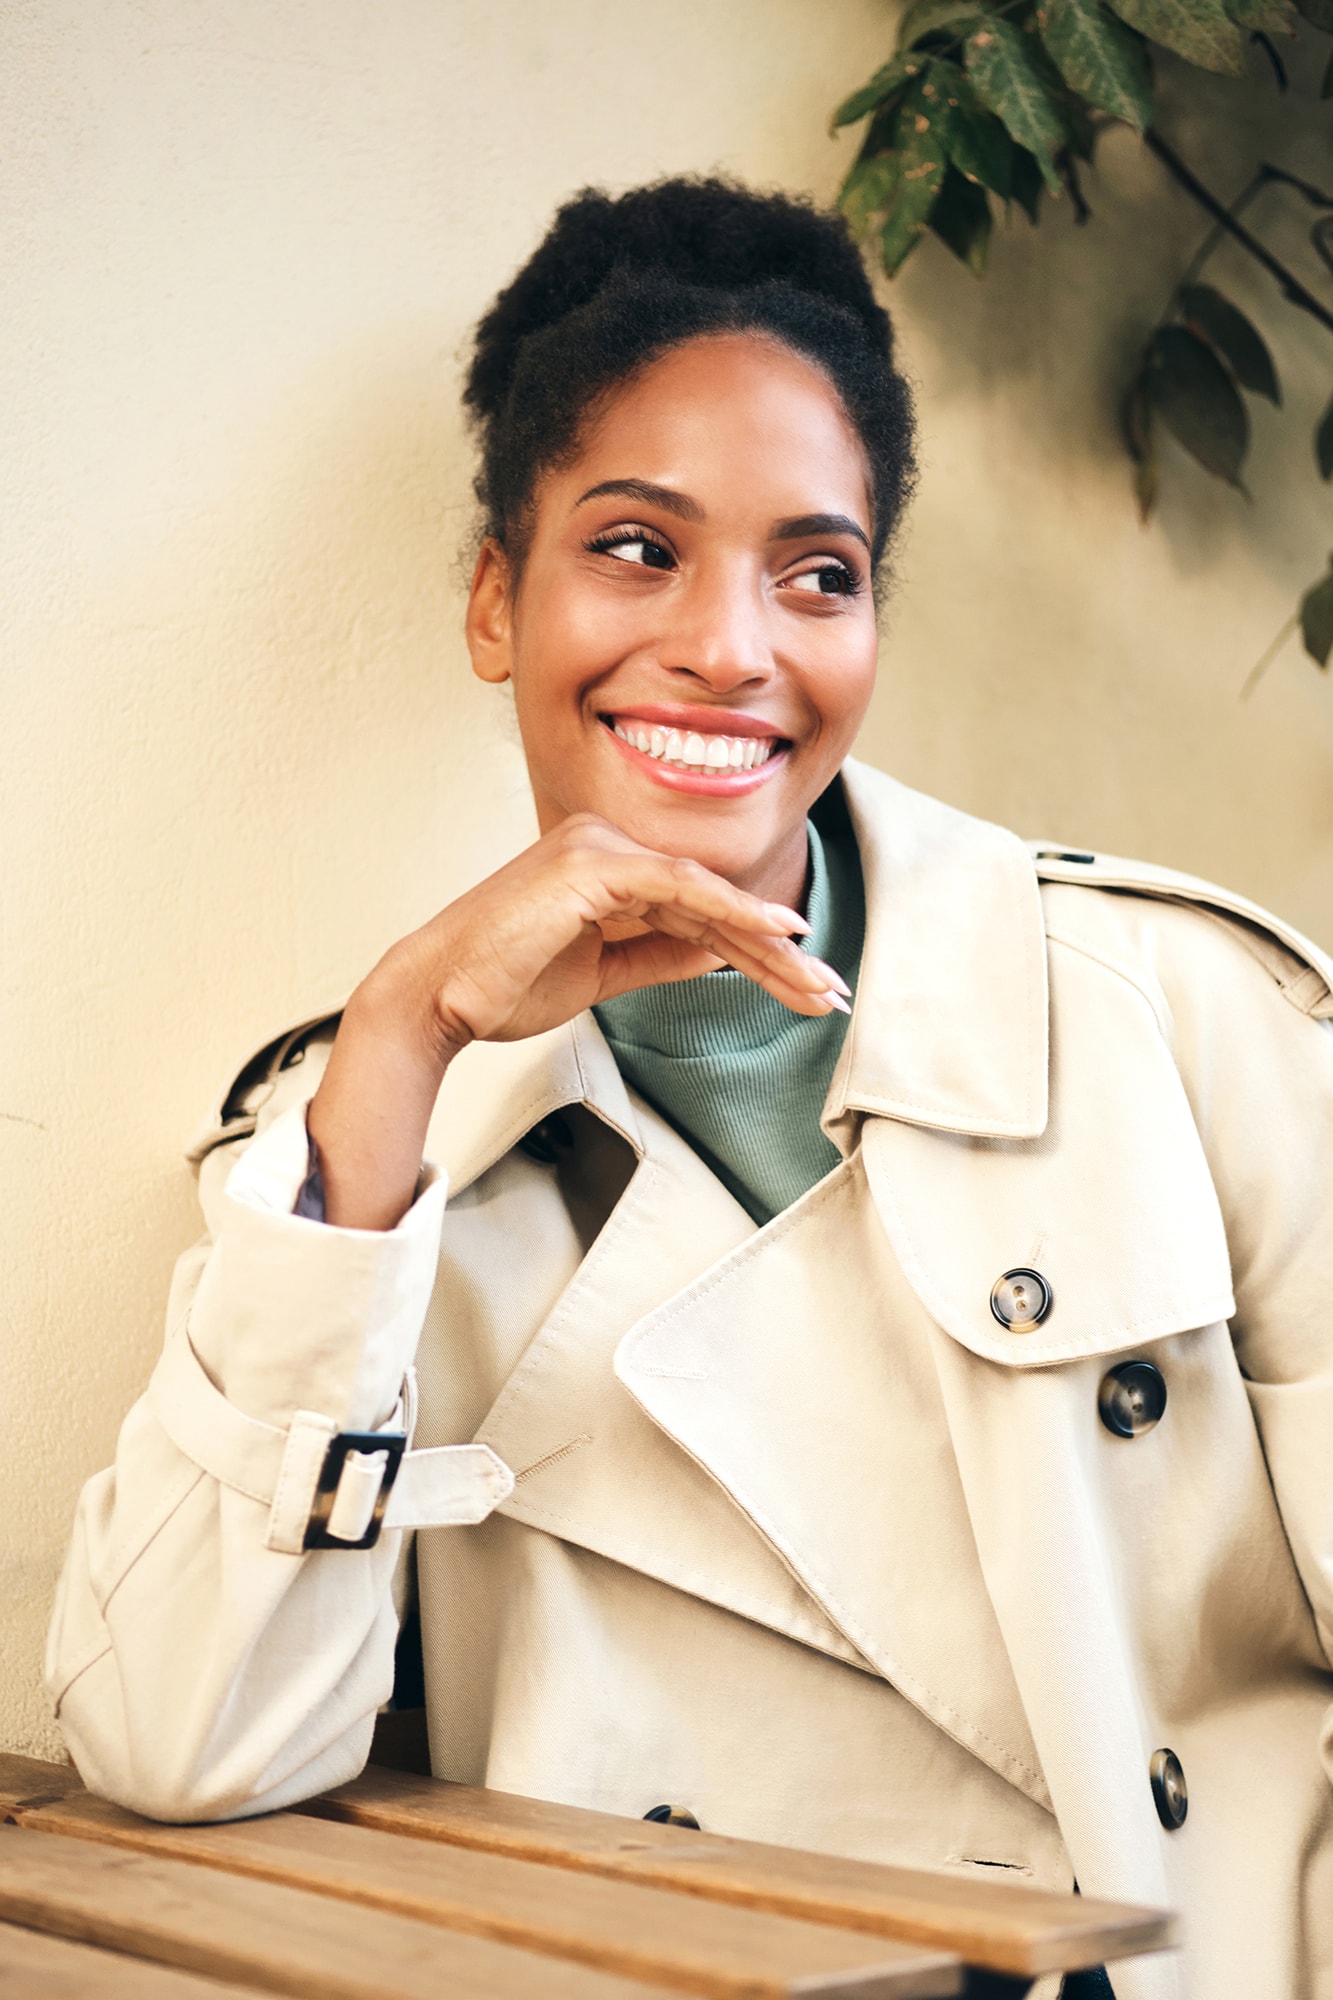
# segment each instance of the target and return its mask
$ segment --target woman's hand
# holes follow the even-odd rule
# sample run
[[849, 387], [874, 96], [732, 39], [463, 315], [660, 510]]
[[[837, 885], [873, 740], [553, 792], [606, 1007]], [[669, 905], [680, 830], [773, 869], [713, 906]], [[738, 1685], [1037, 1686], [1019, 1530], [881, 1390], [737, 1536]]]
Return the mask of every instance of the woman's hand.
[[790, 937], [809, 928], [796, 913], [745, 892], [695, 862], [654, 853], [595, 815], [577, 815], [555, 829], [389, 951], [351, 997], [308, 1119], [321, 1158], [328, 1220], [347, 1227], [392, 1228], [413, 1198], [431, 1112], [447, 1065], [471, 1040], [521, 1040], [562, 1024], [592, 1005], [638, 987], [684, 979], [729, 963], [800, 1014], [821, 1015], [844, 1003], [847, 988], [834, 970], [800, 951]]

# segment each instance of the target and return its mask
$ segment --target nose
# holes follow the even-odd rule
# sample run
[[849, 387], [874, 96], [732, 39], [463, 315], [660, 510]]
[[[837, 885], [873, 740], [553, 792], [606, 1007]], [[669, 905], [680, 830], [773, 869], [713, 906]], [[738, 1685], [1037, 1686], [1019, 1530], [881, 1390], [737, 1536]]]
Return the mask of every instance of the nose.
[[718, 696], [758, 687], [772, 678], [776, 665], [762, 588], [738, 566], [719, 564], [695, 576], [669, 609], [669, 623], [659, 636], [659, 663], [670, 673]]

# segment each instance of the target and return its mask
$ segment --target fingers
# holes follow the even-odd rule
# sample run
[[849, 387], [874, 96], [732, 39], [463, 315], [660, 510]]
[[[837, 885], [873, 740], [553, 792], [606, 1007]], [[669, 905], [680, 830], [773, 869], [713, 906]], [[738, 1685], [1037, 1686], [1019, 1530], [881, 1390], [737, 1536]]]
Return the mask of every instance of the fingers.
[[[586, 900], [586, 919], [595, 923], [618, 918], [639, 918], [676, 935], [693, 936], [712, 924], [760, 937], [780, 939], [809, 934], [808, 922], [788, 906], [758, 898], [690, 859], [660, 855], [640, 847], [582, 849], [576, 860], [580, 892]], [[674, 910], [682, 921], [674, 925], [660, 920]]]
[[750, 941], [720, 931], [699, 942], [656, 930], [606, 947], [602, 956], [602, 999], [652, 984], [682, 981], [729, 964], [793, 1011], [820, 1018], [835, 1010], [849, 1012], [847, 987], [835, 970], [784, 941], [764, 940], [757, 950]]
[[607, 946], [601, 956], [598, 1002], [652, 985], [683, 982], [719, 968], [723, 961], [703, 948], [660, 932], [648, 932]]
[[835, 1010], [850, 1014], [850, 990], [834, 968], [785, 941], [785, 950], [755, 949], [751, 941], [719, 932], [706, 938], [707, 946], [794, 1012], [819, 1017]]

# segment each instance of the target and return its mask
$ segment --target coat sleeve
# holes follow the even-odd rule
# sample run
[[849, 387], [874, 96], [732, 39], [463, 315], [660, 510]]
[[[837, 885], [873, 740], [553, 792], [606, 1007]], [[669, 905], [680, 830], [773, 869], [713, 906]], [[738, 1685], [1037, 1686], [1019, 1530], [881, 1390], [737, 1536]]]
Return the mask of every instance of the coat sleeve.
[[381, 1234], [330, 1227], [291, 1213], [307, 1164], [303, 1102], [279, 1111], [249, 1145], [219, 1145], [205, 1162], [211, 1234], [179, 1261], [169, 1303], [166, 1345], [148, 1390], [121, 1426], [114, 1464], [83, 1488], [48, 1641], [47, 1678], [69, 1750], [89, 1787], [147, 1816], [178, 1821], [230, 1818], [278, 1808], [349, 1779], [365, 1762], [377, 1709], [391, 1694], [396, 1627], [392, 1585], [404, 1533], [386, 1528], [373, 1548], [290, 1553], [273, 1545], [269, 1503], [207, 1471], [208, 1442], [191, 1457], [173, 1441], [168, 1388], [182, 1366], [203, 1368], [205, 1402], [226, 1430], [230, 1409], [286, 1433], [298, 1411], [324, 1418], [326, 1431], [382, 1429], [394, 1416], [434, 1285], [446, 1187], [429, 1169], [414, 1205], [395, 1229]]
[[[1200, 910], [1157, 917], [1159, 968], [1178, 1058], [1221, 1204], [1231, 1254], [1236, 1310], [1232, 1335], [1284, 1526], [1325, 1656], [1333, 1666], [1333, 1020], [1329, 1020], [1331, 966], [1312, 945], [1304, 955], [1281, 940]], [[1333, 1709], [1321, 1740], [1325, 1764], [1333, 1778]]]

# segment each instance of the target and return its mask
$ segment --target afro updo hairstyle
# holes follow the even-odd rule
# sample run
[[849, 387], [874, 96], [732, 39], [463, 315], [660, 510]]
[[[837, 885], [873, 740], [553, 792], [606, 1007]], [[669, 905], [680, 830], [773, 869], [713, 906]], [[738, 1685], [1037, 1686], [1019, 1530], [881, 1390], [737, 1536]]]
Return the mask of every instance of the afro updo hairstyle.
[[877, 569], [915, 482], [914, 426], [910, 391], [894, 366], [892, 325], [872, 292], [857, 250], [841, 218], [780, 194], [761, 195], [722, 179], [678, 176], [615, 197], [587, 188], [562, 206], [542, 243], [479, 323], [464, 396], [481, 448], [476, 488], [485, 533], [504, 547], [515, 575], [522, 571], [538, 478], [574, 453], [586, 421], [622, 383], [669, 350], [700, 335], [750, 331], [773, 339], [820, 367], [837, 392], [867, 455], [873, 497], [872, 558]]

